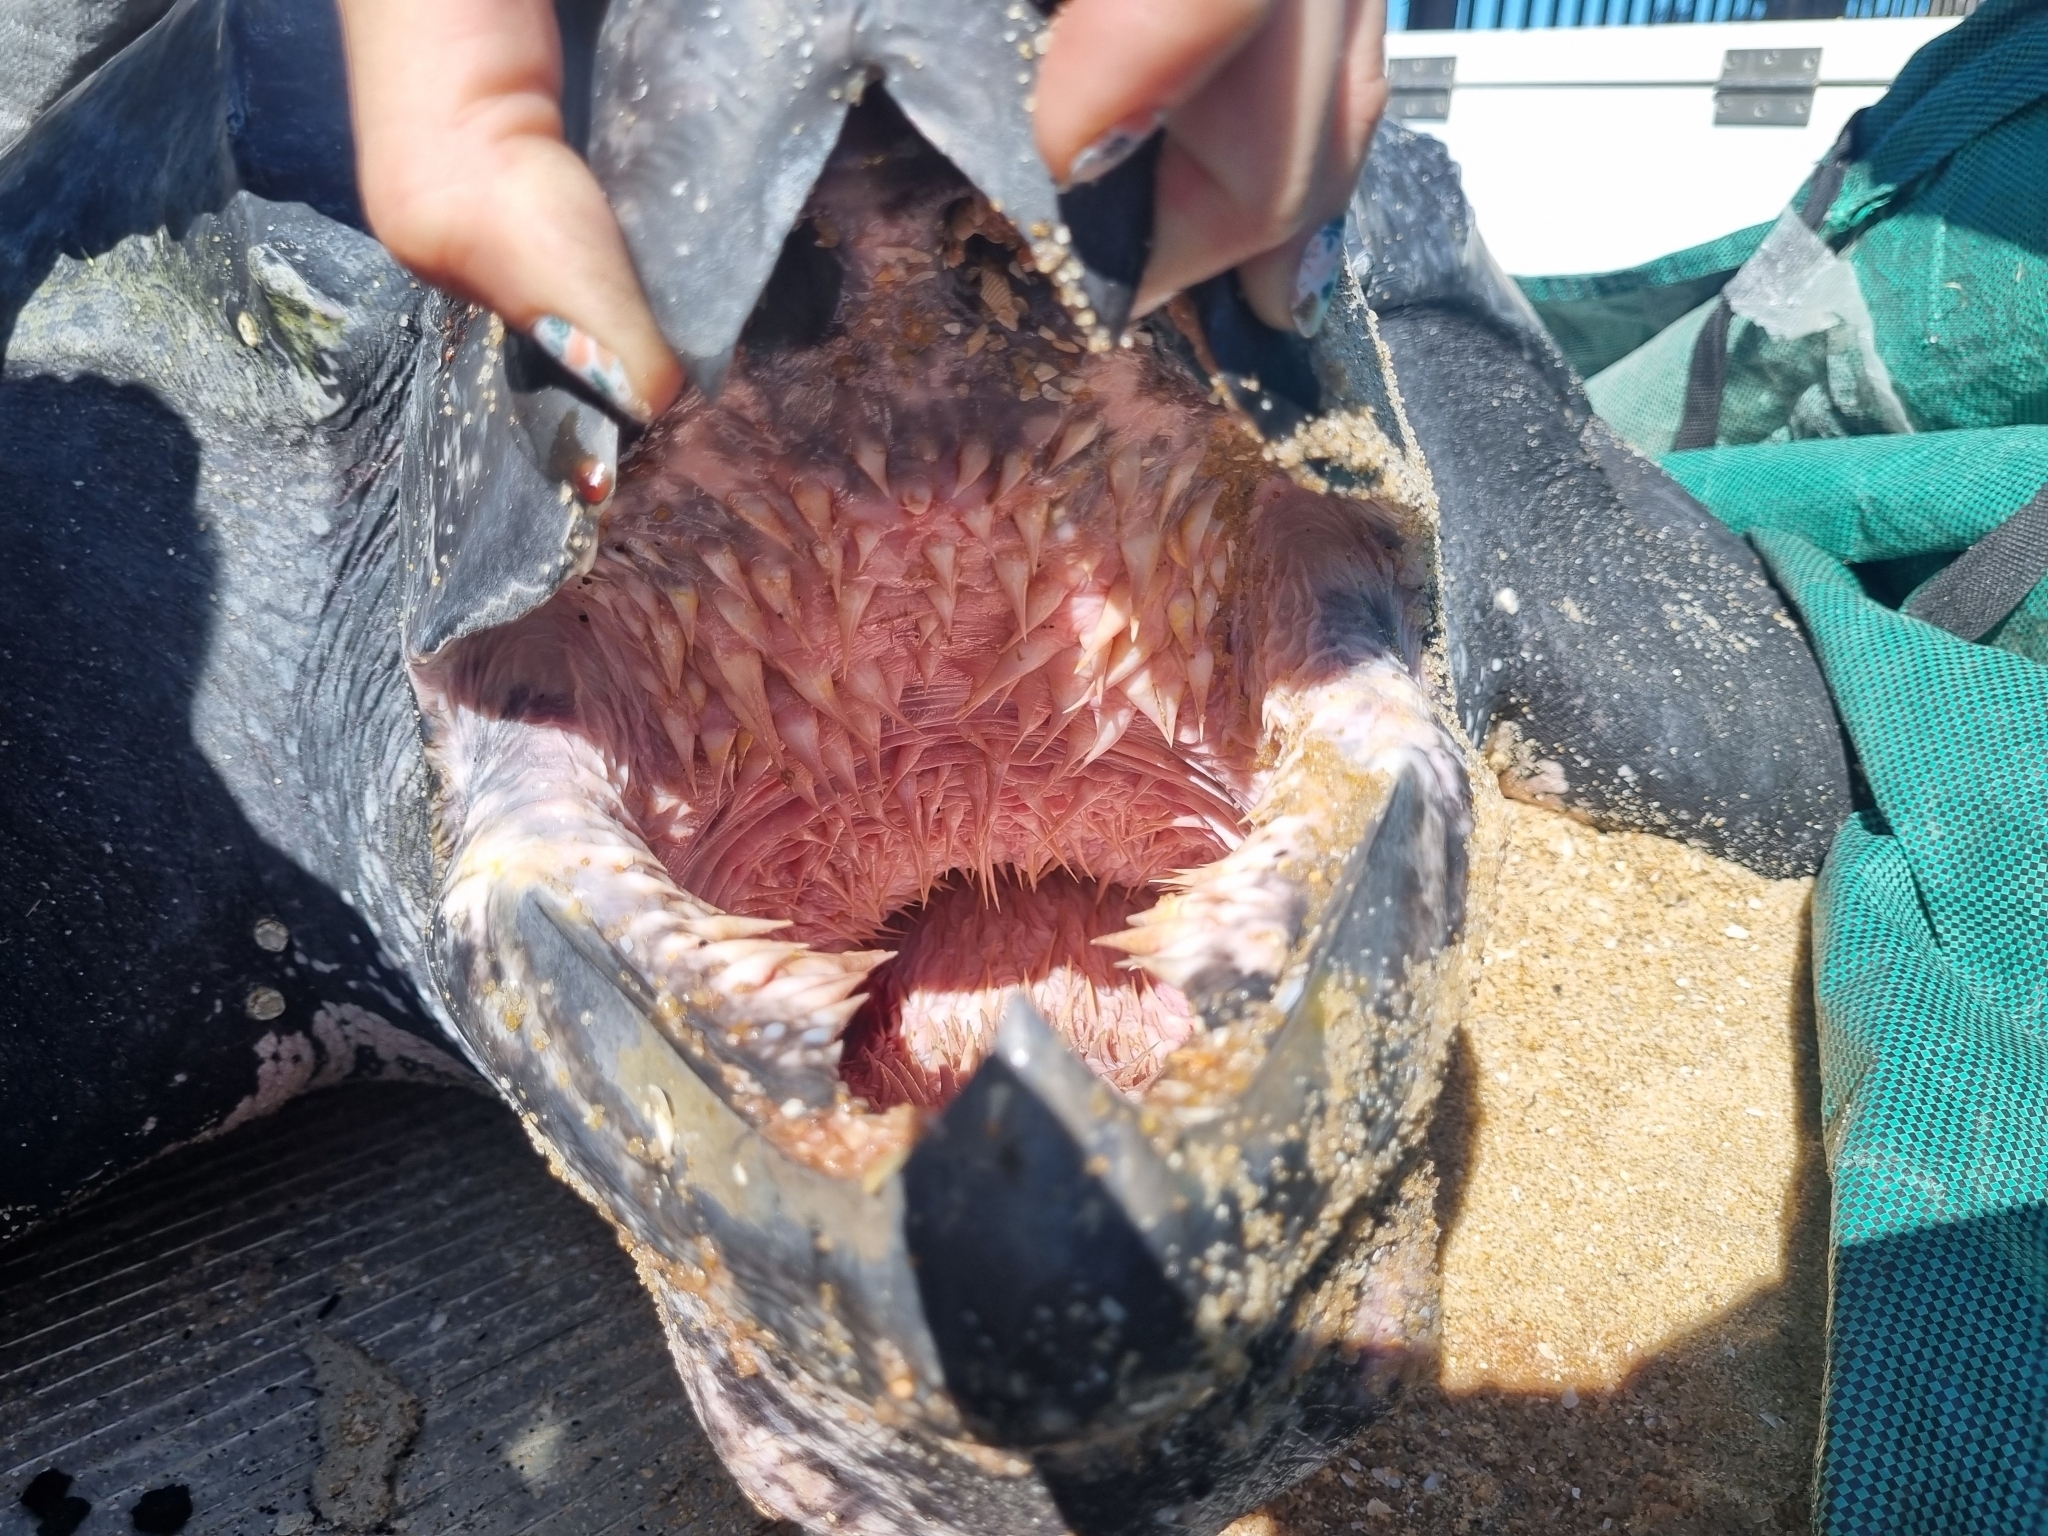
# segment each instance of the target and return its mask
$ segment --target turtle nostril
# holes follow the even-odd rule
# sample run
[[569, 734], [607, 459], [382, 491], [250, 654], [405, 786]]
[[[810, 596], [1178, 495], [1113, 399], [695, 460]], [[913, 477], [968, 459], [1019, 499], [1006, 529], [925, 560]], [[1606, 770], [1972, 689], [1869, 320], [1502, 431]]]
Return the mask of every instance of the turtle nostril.
[[742, 334], [742, 343], [752, 352], [805, 349], [823, 341], [835, 325], [845, 270], [837, 250], [824, 244], [823, 233], [814, 220], [806, 219], [795, 226], [786, 240], [766, 286]]

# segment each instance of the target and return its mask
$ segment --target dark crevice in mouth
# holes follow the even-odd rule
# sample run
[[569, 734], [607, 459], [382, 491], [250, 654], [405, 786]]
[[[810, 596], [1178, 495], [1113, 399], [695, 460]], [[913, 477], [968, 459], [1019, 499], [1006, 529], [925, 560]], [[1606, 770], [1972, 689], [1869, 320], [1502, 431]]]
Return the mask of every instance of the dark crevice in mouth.
[[845, 280], [844, 262], [837, 251], [839, 234], [808, 217], [793, 227], [741, 339], [741, 347], [751, 355], [815, 347], [833, 333]]

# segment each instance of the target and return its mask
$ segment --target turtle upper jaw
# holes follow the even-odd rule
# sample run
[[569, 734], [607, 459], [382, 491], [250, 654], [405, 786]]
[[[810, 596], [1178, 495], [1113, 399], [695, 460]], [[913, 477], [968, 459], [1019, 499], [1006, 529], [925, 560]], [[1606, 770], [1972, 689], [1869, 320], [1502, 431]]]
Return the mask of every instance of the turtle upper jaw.
[[798, 215], [871, 87], [881, 85], [920, 135], [1002, 212], [1088, 346], [1104, 349], [1121, 333], [1149, 248], [1152, 213], [1148, 157], [1101, 186], [1060, 194], [1037, 151], [1030, 122], [1037, 61], [1050, 34], [1038, 6], [1017, 0], [946, 4], [923, 0], [633, 0], [609, 8], [598, 49], [591, 162], [614, 208], [658, 321], [698, 388], [715, 396]]

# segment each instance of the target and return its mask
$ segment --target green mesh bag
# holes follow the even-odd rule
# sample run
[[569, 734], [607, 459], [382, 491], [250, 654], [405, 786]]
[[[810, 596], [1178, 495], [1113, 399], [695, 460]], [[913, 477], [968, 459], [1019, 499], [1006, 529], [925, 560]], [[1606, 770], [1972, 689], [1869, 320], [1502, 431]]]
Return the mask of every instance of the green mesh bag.
[[2038, 588], [1985, 644], [1973, 644], [1891, 608], [1871, 591], [1885, 565], [1953, 554], [1999, 524], [2048, 482], [2048, 428], [2017, 427], [1909, 437], [1714, 449], [1668, 455], [1665, 467], [1692, 493], [1750, 537], [1804, 617], [1877, 804], [1842, 831], [1815, 892], [1814, 943], [1826, 1142], [1834, 1185], [1829, 1350], [1816, 1502], [1819, 1528], [1831, 1536], [1990, 1536], [2048, 1531], [2048, 665], [2048, 600]]
[[[1532, 300], [1577, 305], [1559, 319], [1581, 351], [1664, 305], [1684, 312], [1588, 380], [1595, 408], [1720, 518], [1751, 539], [1806, 622], [1875, 803], [1841, 831], [1815, 891], [1814, 947], [1825, 1139], [1833, 1181], [1828, 1362], [1814, 1503], [1823, 1536], [2048, 1536], [2048, 581], [2048, 314], [2048, 4], [1992, 1], [1918, 54], [1717, 295], [1702, 292], [1699, 270], [1655, 288], [1657, 264], [1604, 278], [1545, 279]], [[1986, 623], [1930, 623], [1998, 550], [2020, 550]]]
[[1773, 226], [1765, 222], [1621, 271], [1594, 274], [1528, 277], [1514, 279], [1580, 376], [1589, 378], [1643, 345], [1700, 305], [1710, 305], [1737, 270], [1751, 257]]
[[[1823, 208], [1806, 207], [1826, 173], [1818, 173], [1716, 297], [1674, 282], [1663, 291], [1692, 306], [1659, 334], [1588, 377], [1591, 403], [1624, 437], [1647, 454], [1694, 447], [2048, 422], [2048, 9], [2036, 0], [1990, 0], [1966, 22], [1919, 51], [1884, 99], [1858, 116]], [[1718, 317], [1722, 345], [1711, 349], [1724, 378], [1702, 434], [1686, 437], [1688, 399], [1704, 362], [1700, 337]], [[1567, 334], [1575, 339], [1602, 323], [1583, 300]], [[1603, 278], [1543, 279], [1545, 300], [1557, 284], [1598, 290]], [[1631, 290], [1626, 304], [1639, 311], [1648, 301]]]

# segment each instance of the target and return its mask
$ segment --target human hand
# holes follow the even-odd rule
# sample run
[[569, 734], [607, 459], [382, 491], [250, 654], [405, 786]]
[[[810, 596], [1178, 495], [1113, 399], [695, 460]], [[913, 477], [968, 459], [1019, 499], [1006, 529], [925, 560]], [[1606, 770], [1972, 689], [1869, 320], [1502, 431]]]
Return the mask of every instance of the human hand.
[[1104, 175], [1163, 123], [1167, 135], [1159, 165], [1153, 253], [1133, 311], [1142, 314], [1189, 285], [1236, 266], [1248, 301], [1267, 324], [1312, 336], [1321, 325], [1338, 271], [1338, 232], [1330, 228], [1352, 195], [1371, 135], [1388, 99], [1383, 58], [1386, 0], [1069, 0], [1058, 16], [1037, 85], [1036, 130], [1040, 151], [1057, 179], [1068, 182]]
[[644, 421], [661, 412], [679, 394], [684, 376], [648, 308], [613, 212], [587, 164], [563, 142], [561, 46], [551, 0], [340, 0], [348, 63], [361, 195], [372, 230], [398, 260], [426, 281], [492, 308], [513, 328], [531, 334], [566, 366], [629, 415]]
[[[1119, 144], [1135, 147], [1163, 117], [1168, 135], [1159, 170], [1154, 254], [1137, 299], [1140, 313], [1189, 284], [1238, 265], [1249, 301], [1268, 323], [1314, 333], [1327, 303], [1338, 255], [1326, 222], [1342, 212], [1387, 93], [1382, 64], [1384, 0], [1068, 0], [1040, 76], [1036, 131], [1054, 174], [1085, 179], [1109, 169]], [[684, 377], [646, 302], [616, 221], [593, 174], [562, 139], [560, 42], [549, 0], [339, 0], [348, 57], [361, 193], [372, 229], [400, 261], [427, 281], [491, 307], [632, 417], [649, 420], [678, 395]]]

